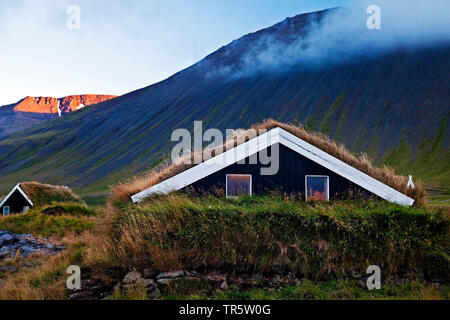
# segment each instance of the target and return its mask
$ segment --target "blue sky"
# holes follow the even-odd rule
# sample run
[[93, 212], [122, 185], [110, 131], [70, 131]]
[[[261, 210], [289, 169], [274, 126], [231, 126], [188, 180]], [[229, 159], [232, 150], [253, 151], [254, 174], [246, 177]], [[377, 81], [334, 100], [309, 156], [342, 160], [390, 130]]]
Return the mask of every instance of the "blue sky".
[[[159, 81], [191, 65], [222, 46], [241, 36], [276, 23], [290, 16], [325, 8], [349, 5], [351, 0], [166, 0], [5, 0], [0, 0], [0, 105], [16, 102], [26, 96], [61, 96], [86, 93], [113, 94], [123, 94]], [[66, 25], [69, 16], [66, 12], [68, 5], [78, 5], [81, 10], [81, 29], [69, 30]]]

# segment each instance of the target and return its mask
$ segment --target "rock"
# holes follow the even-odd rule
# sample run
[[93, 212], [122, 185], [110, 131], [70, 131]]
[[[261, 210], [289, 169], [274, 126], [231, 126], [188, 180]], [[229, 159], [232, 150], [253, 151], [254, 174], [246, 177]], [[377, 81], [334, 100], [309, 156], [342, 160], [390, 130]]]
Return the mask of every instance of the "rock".
[[14, 266], [0, 266], [0, 271], [3, 272], [7, 272], [14, 273], [18, 271], [18, 268]]
[[172, 279], [182, 277], [184, 276], [184, 271], [182, 270], [178, 270], [180, 271], [168, 272], [164, 272], [159, 274], [156, 278], [157, 279], [164, 279], [162, 278]]
[[224, 291], [228, 290], [229, 288], [228, 284], [226, 280], [224, 280], [220, 286], [220, 289]]
[[363, 276], [359, 273], [353, 273], [351, 277], [354, 279], [361, 279], [362, 277]]
[[220, 274], [209, 274], [211, 275], [207, 275], [206, 277], [208, 281], [217, 283], [221, 283], [226, 280], [226, 275]]
[[19, 112], [46, 114], [58, 114], [58, 109], [64, 114], [72, 112], [84, 107], [99, 103], [113, 98], [116, 96], [108, 95], [98, 95], [87, 94], [83, 95], [77, 95], [60, 98], [48, 97], [27, 97], [14, 106], [14, 111]]
[[0, 251], [0, 259], [9, 258], [11, 257], [11, 252], [6, 250], [5, 251], [1, 250], [3, 251]]
[[34, 248], [27, 245], [25, 245], [20, 247], [21, 251], [25, 254], [33, 253], [34, 252], [38, 250]]
[[15, 235], [15, 237], [19, 240], [26, 240], [26, 237], [23, 235]]
[[159, 294], [158, 288], [157, 290], [154, 286], [153, 289], [154, 290], [147, 290], [147, 297], [150, 299], [156, 299], [160, 297], [160, 292]]
[[448, 281], [447, 277], [439, 275], [434, 276], [431, 280], [432, 282], [437, 283], [444, 283]]
[[155, 286], [155, 284], [154, 280], [150, 279], [144, 279], [146, 287], [149, 288], [147, 287]]
[[137, 285], [148, 288], [153, 286], [153, 288], [155, 284], [153, 280], [151, 279], [138, 278], [134, 283], [136, 285]]
[[47, 243], [46, 246], [47, 249], [51, 250], [55, 247], [50, 243]]
[[282, 280], [280, 275], [278, 274], [273, 278], [273, 282], [278, 283], [280, 283]]
[[163, 278], [162, 279], [158, 279], [157, 282], [158, 284], [163, 285], [167, 285], [174, 279]]
[[6, 245], [14, 243], [16, 239], [14, 239], [16, 238], [8, 233], [5, 234], [1, 235], [0, 238], [1, 239], [3, 240], [2, 245]]
[[66, 299], [71, 300], [89, 300], [90, 298], [89, 294], [86, 292], [79, 292], [72, 294]]
[[184, 273], [185, 271], [185, 276], [190, 277], [195, 277], [197, 276], [197, 272], [195, 271], [189, 271], [185, 270]]
[[143, 278], [147, 279], [151, 279], [156, 277], [157, 276], [157, 272], [153, 269], [151, 268], [147, 268], [143, 270]]
[[142, 277], [141, 273], [140, 273], [136, 271], [131, 271], [133, 272], [129, 272], [124, 278], [122, 282], [125, 285], [131, 284], [136, 282], [136, 281]]

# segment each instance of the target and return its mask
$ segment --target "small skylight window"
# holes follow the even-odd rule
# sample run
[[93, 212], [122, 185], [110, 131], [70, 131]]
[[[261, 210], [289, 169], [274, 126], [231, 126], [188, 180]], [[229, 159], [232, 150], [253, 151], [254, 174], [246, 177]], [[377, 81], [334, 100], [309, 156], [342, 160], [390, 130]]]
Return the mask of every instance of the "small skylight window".
[[329, 201], [329, 176], [310, 176], [306, 176], [306, 201]]
[[252, 195], [252, 176], [250, 175], [230, 174], [226, 176], [226, 192], [227, 198], [235, 198], [246, 195]]

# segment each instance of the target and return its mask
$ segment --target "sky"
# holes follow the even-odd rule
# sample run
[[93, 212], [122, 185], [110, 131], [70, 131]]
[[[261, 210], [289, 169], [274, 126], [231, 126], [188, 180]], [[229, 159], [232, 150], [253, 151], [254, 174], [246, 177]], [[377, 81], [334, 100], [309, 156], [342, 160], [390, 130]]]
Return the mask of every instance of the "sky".
[[[44, 96], [61, 97], [74, 94], [113, 94], [120, 95], [156, 83], [193, 64], [221, 47], [246, 34], [272, 25], [297, 14], [333, 7], [351, 5], [351, 0], [156, 0], [0, 0], [0, 106], [16, 102], [27, 96]], [[67, 13], [68, 8], [74, 4], [80, 9], [79, 30], [73, 15], [74, 11]]]

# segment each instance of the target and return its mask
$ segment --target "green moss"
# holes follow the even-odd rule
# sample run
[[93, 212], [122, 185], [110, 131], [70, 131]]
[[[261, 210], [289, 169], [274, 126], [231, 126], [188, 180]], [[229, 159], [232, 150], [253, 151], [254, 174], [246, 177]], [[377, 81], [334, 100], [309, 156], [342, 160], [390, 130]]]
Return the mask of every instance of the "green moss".
[[[378, 300], [382, 299], [391, 300], [409, 300], [440, 299], [445, 300], [449, 299], [450, 285], [435, 286], [428, 284], [415, 281], [399, 285], [383, 285], [381, 289], [369, 291], [367, 288], [363, 287], [355, 281], [341, 280], [335, 280], [316, 283], [305, 279], [300, 285], [287, 287], [280, 290], [257, 289], [240, 292], [236, 290], [230, 290], [223, 292], [218, 291], [215, 295], [208, 298], [220, 300], [319, 300]], [[184, 298], [190, 299], [189, 296]]]
[[50, 236], [57, 236], [61, 237], [71, 233], [79, 234], [87, 230], [92, 230], [94, 226], [94, 221], [86, 217], [56, 216], [49, 216], [41, 213], [33, 212], [12, 216], [8, 217], [0, 217], [0, 229], [4, 230], [8, 230], [14, 233], [23, 234], [31, 233], [35, 236], [39, 235], [47, 237]]
[[419, 178], [423, 181], [433, 183], [433, 188], [438, 187], [446, 196], [446, 200], [450, 199], [450, 192], [448, 192], [448, 181], [450, 181], [450, 151], [446, 149], [443, 145], [448, 125], [447, 117], [441, 120], [439, 128], [433, 138], [422, 138], [417, 151], [413, 154], [412, 149], [408, 144], [405, 138], [402, 138], [400, 145], [384, 159], [384, 162], [394, 167], [399, 174], [412, 174], [416, 179]]
[[53, 216], [63, 216], [61, 215], [78, 217], [87, 216], [96, 216], [97, 212], [89, 207], [81, 205], [77, 203], [53, 203], [53, 204], [45, 206], [41, 208], [37, 209], [37, 211], [43, 214]]
[[342, 136], [342, 129], [344, 125], [345, 121], [347, 117], [348, 112], [348, 108], [345, 108], [341, 115], [340, 116], [338, 122], [338, 124], [334, 138], [335, 141], [341, 141], [342, 139], [341, 134]]
[[335, 100], [330, 106], [328, 110], [323, 117], [319, 130], [323, 133], [329, 135], [331, 131], [331, 125], [330, 123], [332, 118], [334, 114], [341, 106], [345, 97], [345, 91], [343, 91]]
[[388, 165], [393, 166], [404, 166], [410, 162], [411, 154], [411, 149], [408, 145], [404, 137], [401, 140], [400, 145], [389, 154], [386, 158], [384, 162]]

